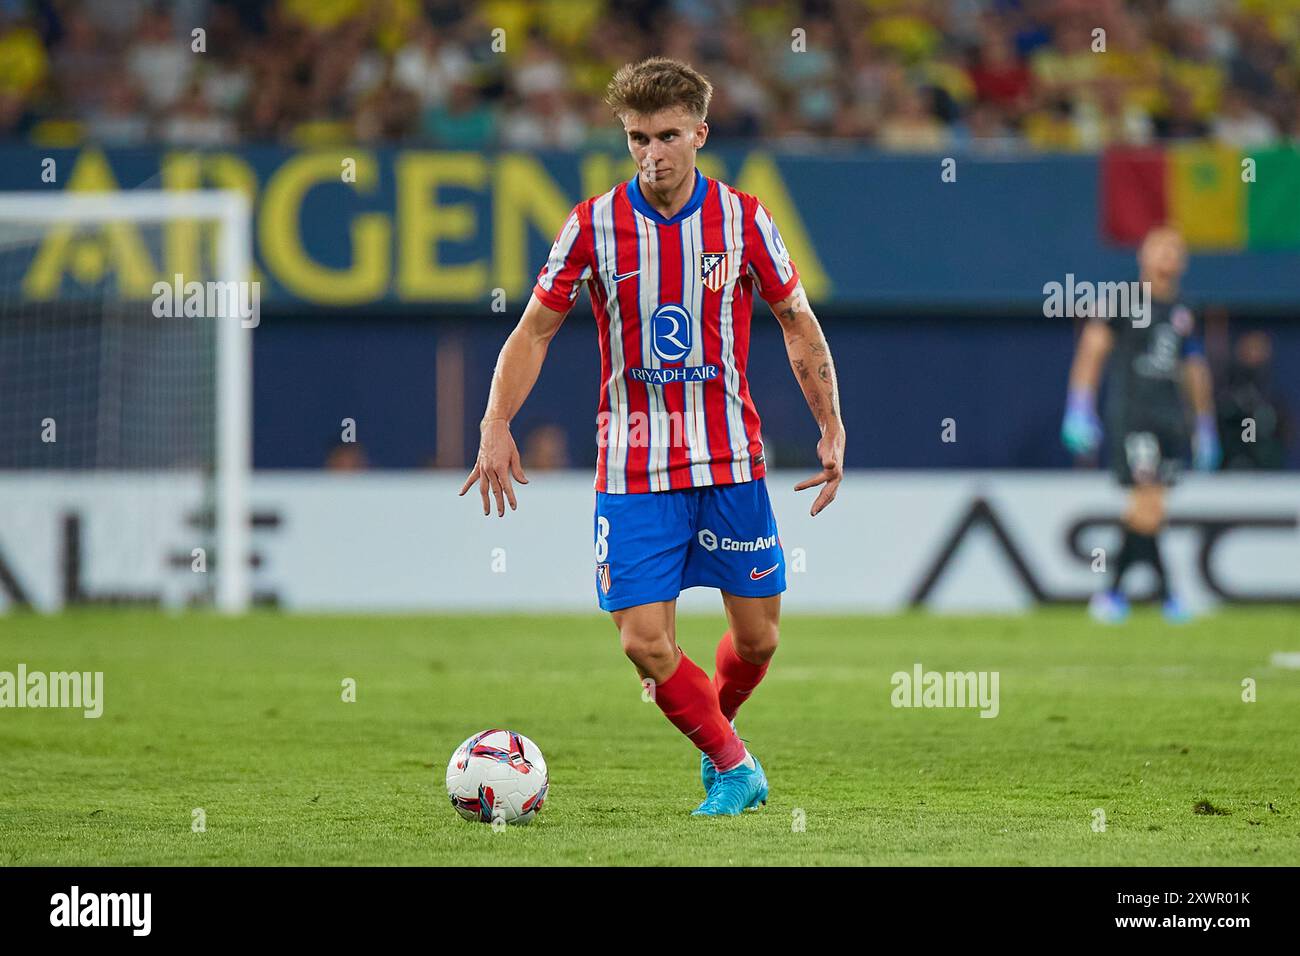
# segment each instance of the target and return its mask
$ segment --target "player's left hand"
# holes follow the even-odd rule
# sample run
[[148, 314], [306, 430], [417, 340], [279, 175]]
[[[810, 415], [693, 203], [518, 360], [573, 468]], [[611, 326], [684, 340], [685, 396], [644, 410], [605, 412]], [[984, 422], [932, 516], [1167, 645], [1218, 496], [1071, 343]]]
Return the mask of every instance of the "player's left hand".
[[794, 490], [799, 491], [820, 485], [824, 486], [811, 507], [810, 515], [815, 516], [833, 501], [843, 477], [843, 465], [845, 445], [845, 432], [841, 426], [835, 425], [826, 429], [817, 446], [818, 456], [822, 464], [822, 471], [815, 475], [796, 484]]
[[499, 518], [503, 517], [507, 500], [512, 511], [518, 507], [511, 479], [527, 485], [528, 480], [523, 471], [519, 452], [511, 434], [508, 420], [498, 418], [484, 421], [480, 426], [481, 436], [479, 453], [474, 467], [458, 494], [463, 497], [476, 482], [479, 486], [484, 516], [490, 515], [489, 490], [495, 498]]
[[1222, 453], [1216, 425], [1212, 417], [1208, 415], [1198, 416], [1194, 442], [1194, 466], [1199, 471], [1213, 471], [1217, 469], [1222, 459]]

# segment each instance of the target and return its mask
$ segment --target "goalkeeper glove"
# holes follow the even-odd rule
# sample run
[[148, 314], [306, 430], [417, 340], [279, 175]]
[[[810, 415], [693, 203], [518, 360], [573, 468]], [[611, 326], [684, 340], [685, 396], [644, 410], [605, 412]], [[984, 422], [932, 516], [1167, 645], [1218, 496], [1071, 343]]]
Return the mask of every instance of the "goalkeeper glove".
[[1102, 433], [1101, 425], [1094, 407], [1094, 395], [1090, 389], [1072, 389], [1069, 395], [1061, 432], [1063, 442], [1073, 455], [1081, 455], [1090, 453], [1096, 449], [1100, 442]]

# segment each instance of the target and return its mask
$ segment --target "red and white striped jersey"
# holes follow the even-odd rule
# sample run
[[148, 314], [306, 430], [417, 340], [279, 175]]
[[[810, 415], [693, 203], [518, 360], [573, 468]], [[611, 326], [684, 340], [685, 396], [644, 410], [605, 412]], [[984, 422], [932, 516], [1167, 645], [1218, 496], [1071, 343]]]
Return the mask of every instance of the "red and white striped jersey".
[[544, 306], [566, 313], [586, 282], [598, 326], [601, 361], [596, 490], [611, 493], [639, 493], [745, 482], [765, 475], [759, 420], [746, 379], [753, 285], [769, 304], [790, 296], [800, 278], [769, 212], [756, 198], [697, 172], [691, 200], [670, 220], [661, 216], [646, 201], [635, 178], [576, 206], [561, 229], [533, 291]]

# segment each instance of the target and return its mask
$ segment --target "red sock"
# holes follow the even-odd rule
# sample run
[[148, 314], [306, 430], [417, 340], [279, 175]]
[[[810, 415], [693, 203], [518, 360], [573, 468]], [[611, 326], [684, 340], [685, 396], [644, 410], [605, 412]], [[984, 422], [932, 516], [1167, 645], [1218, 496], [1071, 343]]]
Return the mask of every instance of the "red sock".
[[714, 684], [719, 700], [720, 709], [728, 721], [734, 720], [738, 709], [762, 680], [771, 661], [758, 665], [742, 659], [735, 651], [730, 632], [726, 632], [718, 645], [715, 660], [716, 668]]
[[673, 725], [710, 758], [720, 773], [737, 767], [747, 755], [744, 746], [719, 708], [717, 694], [706, 673], [683, 653], [672, 676], [655, 688], [655, 701]]

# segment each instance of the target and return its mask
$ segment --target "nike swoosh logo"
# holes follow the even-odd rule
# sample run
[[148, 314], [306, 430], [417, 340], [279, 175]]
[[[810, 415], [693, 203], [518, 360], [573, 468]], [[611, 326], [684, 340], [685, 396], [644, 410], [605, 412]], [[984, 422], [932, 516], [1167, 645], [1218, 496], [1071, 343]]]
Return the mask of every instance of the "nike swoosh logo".
[[613, 280], [616, 284], [628, 278], [638, 275], [640, 270], [639, 269], [634, 271], [622, 274], [614, 274]]
[[776, 570], [780, 566], [777, 564], [766, 570], [759, 572], [757, 568], [752, 568], [750, 574], [751, 580], [759, 580]]

